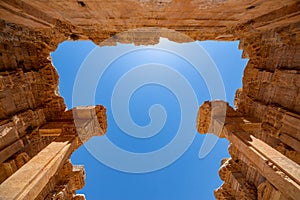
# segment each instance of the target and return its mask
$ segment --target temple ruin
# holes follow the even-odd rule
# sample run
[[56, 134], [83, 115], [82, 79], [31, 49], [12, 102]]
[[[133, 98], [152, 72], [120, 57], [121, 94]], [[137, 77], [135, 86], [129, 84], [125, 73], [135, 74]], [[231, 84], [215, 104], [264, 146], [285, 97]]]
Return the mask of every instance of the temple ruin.
[[[217, 0], [107, 0], [100, 1], [90, 0], [1, 0], [0, 5], [0, 120], [0, 199], [84, 199], [83, 195], [76, 195], [75, 191], [83, 187], [85, 175], [83, 166], [73, 166], [69, 160], [71, 153], [92, 136], [105, 134], [107, 126], [105, 110], [104, 106], [79, 107], [67, 112], [63, 98], [58, 95], [58, 76], [49, 54], [56, 49], [58, 44], [66, 40], [92, 40], [97, 45], [118, 33], [137, 28], [156, 27], [171, 29], [185, 34], [194, 40], [240, 41], [239, 48], [243, 50], [243, 57], [250, 59], [244, 71], [242, 88], [236, 92], [234, 109], [224, 102], [220, 101], [204, 102], [200, 108], [197, 120], [197, 128], [200, 133], [214, 133], [229, 140], [230, 144], [228, 149], [231, 157], [221, 161], [220, 177], [225, 183], [214, 191], [216, 199], [249, 199], [295, 200], [300, 199], [300, 0], [255, 0], [251, 1]], [[129, 32], [121, 37], [114, 37], [114, 42], [142, 44], [157, 44], [161, 36], [176, 42], [185, 42], [173, 35], [163, 31], [156, 34]]]

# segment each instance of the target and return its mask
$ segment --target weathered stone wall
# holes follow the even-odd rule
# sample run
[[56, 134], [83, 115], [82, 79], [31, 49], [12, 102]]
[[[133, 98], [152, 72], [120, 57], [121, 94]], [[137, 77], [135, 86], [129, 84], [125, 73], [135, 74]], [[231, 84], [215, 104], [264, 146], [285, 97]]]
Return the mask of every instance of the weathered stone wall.
[[[262, 123], [257, 118], [246, 116], [239, 112], [232, 109], [229, 104], [222, 101], [217, 101], [209, 102], [207, 101], [200, 107], [197, 122], [199, 133], [213, 133], [218, 136], [227, 138], [230, 142], [229, 151], [231, 158], [222, 160], [219, 172], [220, 177], [225, 183], [215, 191], [215, 196], [219, 199], [293, 199], [297, 199], [300, 195], [300, 170], [299, 163], [295, 162], [290, 156], [274, 147], [270, 140], [265, 140], [265, 137], [258, 137], [270, 133], [263, 130]], [[282, 149], [287, 150], [291, 147], [283, 147]]]
[[[51, 63], [50, 52], [55, 50], [59, 43], [65, 40], [89, 39], [98, 44], [117, 33], [141, 27], [157, 27], [173, 29], [187, 35], [195, 40], [240, 40], [240, 47], [243, 51], [243, 56], [249, 58], [243, 77], [243, 87], [237, 94], [235, 102], [239, 116], [249, 117], [255, 121], [254, 126], [259, 128], [255, 131], [247, 130], [252, 135], [283, 154], [289, 159], [300, 164], [300, 152], [299, 148], [300, 132], [299, 124], [300, 120], [300, 72], [300, 18], [299, 14], [300, 4], [299, 0], [257, 0], [253, 1], [215, 0], [159, 0], [148, 1], [140, 0], [111, 1], [77, 0], [54, 1], [34, 0], [1, 0], [0, 5], [0, 159], [0, 182], [4, 181], [30, 160], [55, 139], [51, 136], [40, 135], [39, 129], [64, 118], [65, 105], [57, 90], [58, 82], [58, 75]], [[285, 199], [273, 184], [265, 179], [265, 175], [258, 170], [256, 165], [233, 142], [229, 149], [231, 158], [223, 163], [219, 175], [226, 183], [214, 193], [217, 199]], [[136, 44], [156, 44], [161, 36], [180, 42], [187, 42], [167, 32], [162, 31], [156, 35], [144, 33], [129, 32], [113, 39], [111, 45], [117, 41], [125, 43], [132, 42]], [[44, 198], [46, 194], [58, 194], [61, 188], [59, 175], [67, 164], [61, 166], [38, 198]], [[71, 195], [65, 198], [82, 199]]]

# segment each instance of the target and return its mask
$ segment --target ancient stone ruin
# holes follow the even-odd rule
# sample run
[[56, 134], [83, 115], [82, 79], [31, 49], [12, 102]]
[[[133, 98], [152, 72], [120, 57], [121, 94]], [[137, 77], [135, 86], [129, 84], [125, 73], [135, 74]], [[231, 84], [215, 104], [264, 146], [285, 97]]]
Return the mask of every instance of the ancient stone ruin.
[[[92, 136], [104, 134], [107, 126], [105, 108], [101, 106], [74, 108], [74, 112], [66, 110], [63, 98], [59, 96], [57, 91], [59, 78], [50, 58], [50, 52], [54, 51], [60, 43], [66, 40], [91, 40], [97, 44], [118, 33], [137, 28], [152, 27], [168, 28], [183, 33], [195, 40], [241, 41], [239, 48], [243, 50], [243, 57], [250, 59], [244, 71], [243, 87], [237, 91], [235, 101], [235, 110], [226, 103], [219, 101], [205, 102], [200, 108], [196, 126], [201, 133], [213, 133], [221, 137], [226, 137], [230, 142], [229, 151], [231, 158], [222, 160], [219, 174], [224, 183], [221, 187], [215, 190], [215, 198], [220, 199], [270, 199], [275, 200], [300, 199], [300, 0], [255, 0], [251, 1], [217, 0], [118, 0], [113, 1], [77, 0], [1, 0], [0, 5], [0, 131], [0, 199], [84, 199], [84, 196], [75, 194], [76, 190], [83, 187], [85, 174], [82, 166], [73, 166], [69, 160], [71, 153]], [[155, 35], [144, 32], [139, 34], [128, 32], [127, 37], [113, 37], [116, 41], [124, 43], [133, 42], [137, 44], [156, 44], [161, 36], [176, 42], [183, 42], [180, 38], [161, 32]], [[79, 122], [79, 132], [75, 121]]]

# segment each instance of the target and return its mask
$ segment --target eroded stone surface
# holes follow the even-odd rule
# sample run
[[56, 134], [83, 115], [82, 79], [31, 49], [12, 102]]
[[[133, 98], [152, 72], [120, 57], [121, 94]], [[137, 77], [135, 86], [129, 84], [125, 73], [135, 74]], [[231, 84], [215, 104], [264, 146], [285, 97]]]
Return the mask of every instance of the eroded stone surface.
[[[213, 110], [216, 109], [223, 111], [224, 107], [231, 111], [225, 117], [224, 123], [217, 129], [211, 130], [223, 132], [220, 135], [227, 138], [231, 143], [229, 151], [232, 157], [223, 161], [219, 172], [220, 178], [224, 181], [223, 185], [215, 191], [216, 198], [221, 199], [231, 198], [240, 199], [267, 199], [274, 196], [279, 199], [284, 197], [290, 199], [297, 199], [300, 195], [300, 165], [292, 160], [288, 155], [284, 154], [271, 146], [267, 143], [257, 138], [255, 133], [260, 132], [263, 128], [261, 123], [256, 122], [252, 119], [241, 116], [232, 114], [232, 112], [236, 112], [225, 102], [219, 101], [215, 102], [206, 102], [200, 107], [199, 112], [198, 121], [208, 121], [204, 119], [210, 118], [209, 127], [214, 126], [215, 122], [219, 120], [219, 113]], [[274, 194], [269, 192], [264, 192], [265, 187], [262, 184], [272, 183], [270, 190], [274, 190]], [[201, 112], [201, 110], [206, 110], [206, 112]], [[212, 106], [216, 104], [219, 106]]]
[[[169, 31], [158, 31], [155, 27], [172, 29], [187, 35], [193, 40], [240, 40], [240, 47], [243, 51], [243, 57], [250, 58], [243, 76], [243, 87], [237, 92], [235, 103], [240, 123], [245, 124], [237, 128], [233, 124], [232, 129], [237, 131], [241, 129], [278, 151], [288, 159], [298, 164], [300, 163], [299, 140], [300, 87], [299, 83], [300, 57], [300, 21], [299, 10], [300, 4], [298, 0], [258, 0], [252, 1], [216, 0], [212, 1], [192, 0], [183, 1], [175, 0], [152, 1], [144, 0], [104, 1], [84, 0], [80, 1], [2, 0], [0, 4], [0, 107], [0, 153], [18, 141], [22, 141], [24, 145], [18, 152], [13, 153], [0, 164], [0, 182], [4, 181], [32, 159], [56, 138], [67, 138], [59, 135], [67, 130], [58, 126], [50, 131], [39, 132], [39, 128], [61, 120], [68, 115], [63, 100], [57, 93], [58, 75], [49, 58], [50, 52], [55, 50], [59, 43], [65, 40], [89, 39], [98, 44], [113, 45], [117, 42], [141, 44], [156, 44], [162, 36], [178, 42], [186, 42], [190, 39], [178, 38]], [[231, 158], [226, 165], [221, 167], [220, 174], [225, 183], [214, 193], [217, 199], [287, 199], [279, 188], [275, 187], [272, 182], [266, 180], [264, 172], [260, 172], [255, 164], [244, 155], [242, 147], [232, 143], [229, 148]], [[37, 198], [41, 199], [54, 197], [66, 199], [84, 199], [84, 196], [76, 196], [65, 187], [60, 187], [59, 183], [64, 175], [72, 171], [66, 161], [51, 178]], [[211, 117], [197, 125], [199, 131], [209, 130]], [[124, 31], [129, 31], [121, 37], [116, 36], [102, 44], [102, 42], [114, 35]], [[139, 32], [127, 30], [154, 27]], [[214, 129], [220, 129], [220, 118]], [[67, 182], [73, 185], [72, 178], [66, 178]], [[72, 185], [73, 190], [79, 188]], [[226, 119], [226, 115], [220, 116]]]

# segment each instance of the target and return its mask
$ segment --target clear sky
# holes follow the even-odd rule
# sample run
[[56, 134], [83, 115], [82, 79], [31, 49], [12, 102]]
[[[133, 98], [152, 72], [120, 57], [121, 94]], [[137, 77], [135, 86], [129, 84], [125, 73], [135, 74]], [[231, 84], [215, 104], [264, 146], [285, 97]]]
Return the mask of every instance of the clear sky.
[[[152, 166], [153, 160], [147, 160], [133, 161], [125, 156], [121, 158], [117, 157], [115, 152], [101, 147], [104, 137], [120, 148], [128, 152], [133, 152], [139, 154], [158, 151], [175, 138], [181, 121], [185, 112], [180, 109], [186, 105], [182, 101], [192, 101], [184, 87], [181, 91], [175, 91], [172, 87], [184, 80], [188, 81], [196, 96], [197, 108], [206, 100], [211, 100], [212, 95], [207, 85], [208, 81], [217, 82], [217, 77], [211, 76], [209, 78], [201, 77], [189, 62], [188, 56], [177, 55], [169, 51], [161, 51], [157, 49], [151, 49], [149, 46], [120, 56], [109, 64], [95, 89], [95, 104], [102, 104], [107, 108], [108, 128], [106, 136], [93, 138], [88, 142], [91, 146], [87, 145], [79, 148], [71, 157], [73, 164], [84, 164], [87, 175], [85, 187], [77, 193], [85, 193], [87, 200], [96, 200], [100, 199], [111, 200], [127, 199], [134, 200], [190, 200], [203, 199], [207, 200], [214, 199], [213, 190], [219, 187], [222, 183], [218, 175], [221, 159], [229, 156], [227, 151], [228, 143], [225, 139], [219, 139], [208, 155], [200, 159], [198, 155], [201, 147], [206, 136], [197, 133], [195, 127], [195, 117], [198, 109], [193, 109], [190, 115], [193, 119], [188, 129], [183, 129], [186, 135], [191, 135], [190, 144], [187, 150], [183, 152], [180, 158], [158, 170], [154, 170], [144, 173], [136, 173], [140, 166]], [[79, 70], [87, 57], [97, 47], [90, 41], [69, 42], [61, 43], [57, 50], [51, 54], [53, 62], [58, 71], [60, 78], [60, 93], [64, 98], [68, 109], [81, 103], [85, 105], [92, 104], [88, 99], [89, 92], [93, 92], [93, 89], [88, 88], [88, 83], [93, 82], [98, 66], [108, 57], [109, 52], [118, 52], [117, 47], [126, 49], [128, 45], [119, 45], [115, 47], [107, 47], [98, 52], [97, 59], [92, 62], [94, 71], [85, 74]], [[218, 42], [206, 41], [199, 43], [207, 52], [216, 65], [223, 81], [226, 94], [226, 99], [232, 106], [236, 89], [241, 87], [242, 73], [247, 60], [241, 58], [241, 52], [238, 48], [238, 41], [232, 42]], [[130, 85], [125, 81], [141, 81], [152, 78], [151, 70], [147, 73], [147, 69], [159, 71], [156, 79], [162, 78], [169, 82], [164, 86], [157, 84], [157, 80], [143, 85], [129, 95], [127, 110], [128, 110], [132, 119], [137, 125], [137, 132], [141, 131], [141, 137], [145, 136], [146, 138], [132, 137], [136, 127], [131, 128], [130, 122], [121, 117], [121, 122], [117, 122], [113, 112], [121, 111], [126, 98], [127, 89]], [[74, 101], [72, 92], [79, 72], [83, 74], [84, 80], [86, 85], [84, 90], [80, 92], [82, 101]], [[120, 166], [125, 165], [134, 171], [128, 172], [121, 167], [116, 167], [108, 162], [101, 160], [100, 156], [119, 162]], [[157, 123], [164, 126], [150, 137], [146, 137], [152, 131], [151, 126], [146, 126], [152, 123], [156, 124], [155, 119], [159, 119]], [[153, 112], [154, 119], [148, 113], [151, 106], [159, 104], [164, 108], [163, 112], [159, 109]], [[113, 94], [117, 100], [121, 106], [111, 106]], [[101, 153], [98, 157], [91, 148], [94, 144]], [[159, 157], [160, 161], [174, 155], [170, 152], [165, 156]], [[120, 84], [119, 95], [114, 90], [117, 84]], [[194, 49], [189, 49], [188, 54], [197, 54]], [[175, 77], [179, 74], [185, 79], [171, 77], [172, 72]], [[186, 94], [187, 94], [178, 99], [177, 94]], [[120, 127], [120, 123], [125, 123], [125, 129]], [[170, 45], [174, 44], [164, 40], [165, 44]], [[183, 44], [177, 44], [176, 48], [181, 48]], [[206, 67], [207, 72], [214, 71]], [[164, 66], [170, 67], [166, 71]]]

